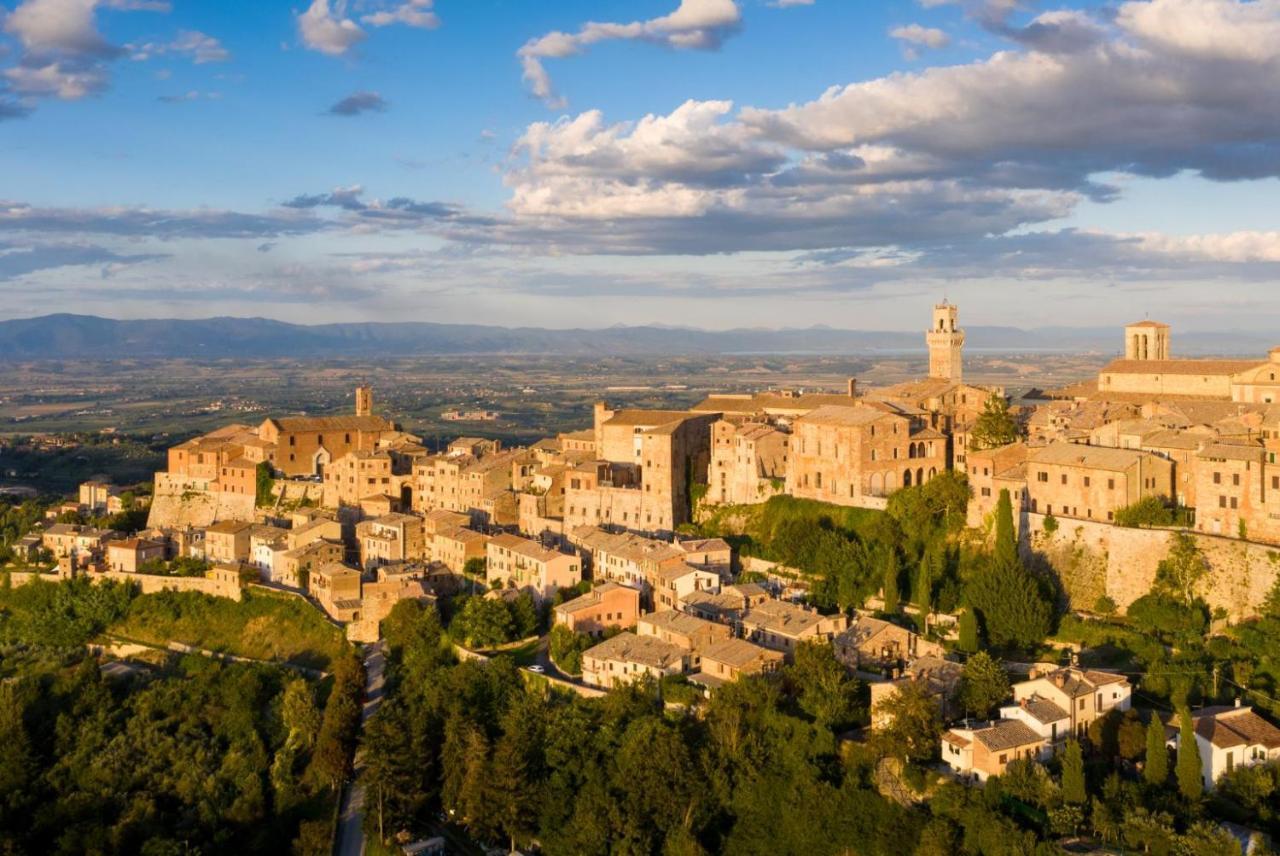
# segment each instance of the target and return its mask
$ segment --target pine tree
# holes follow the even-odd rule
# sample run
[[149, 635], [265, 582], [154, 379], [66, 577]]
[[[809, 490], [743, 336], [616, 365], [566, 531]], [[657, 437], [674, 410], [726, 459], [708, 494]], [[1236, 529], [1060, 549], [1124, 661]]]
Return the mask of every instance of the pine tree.
[[961, 650], [968, 653], [972, 653], [978, 651], [978, 627], [976, 617], [972, 608], [965, 607], [959, 617], [959, 634], [958, 645]]
[[1021, 438], [1020, 428], [1010, 412], [1008, 402], [1004, 397], [993, 393], [985, 402], [983, 411], [976, 420], [970, 432], [968, 448], [973, 451], [996, 448], [1015, 442]]
[[1168, 760], [1166, 747], [1164, 726], [1158, 714], [1153, 714], [1147, 729], [1146, 740], [1146, 749], [1144, 767], [1144, 780], [1151, 785], [1160, 786], [1164, 784], [1168, 775]]
[[1067, 742], [1062, 761], [1062, 788], [1063, 798], [1066, 803], [1073, 805], [1083, 805], [1087, 798], [1083, 759], [1080, 745], [1076, 740], [1072, 739]]
[[963, 668], [957, 694], [959, 702], [965, 711], [979, 717], [984, 717], [996, 706], [1009, 697], [1010, 685], [1008, 675], [1003, 664], [983, 651], [979, 651], [969, 658]]
[[1180, 728], [1177, 751], [1176, 776], [1180, 793], [1188, 800], [1196, 800], [1203, 794], [1202, 764], [1191, 717], [1187, 710], [1183, 709], [1180, 715]]
[[886, 613], [897, 613], [900, 604], [899, 579], [900, 570], [896, 553], [891, 549], [885, 551], [883, 569], [884, 574], [883, 585], [883, 608]]

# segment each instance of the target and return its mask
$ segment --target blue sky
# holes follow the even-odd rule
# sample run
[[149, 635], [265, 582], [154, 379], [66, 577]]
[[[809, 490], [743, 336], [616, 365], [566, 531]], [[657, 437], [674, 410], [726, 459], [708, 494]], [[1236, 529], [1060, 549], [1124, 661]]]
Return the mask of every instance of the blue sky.
[[945, 294], [962, 303], [968, 324], [1117, 324], [1146, 313], [1188, 329], [1265, 328], [1280, 305], [1280, 0], [1134, 0], [1063, 5], [1022, 0], [628, 0], [296, 0], [0, 0], [0, 316], [72, 311], [123, 317], [253, 315], [303, 321], [412, 319], [561, 327], [656, 323], [709, 327], [826, 325], [894, 330], [917, 326], [930, 301]]

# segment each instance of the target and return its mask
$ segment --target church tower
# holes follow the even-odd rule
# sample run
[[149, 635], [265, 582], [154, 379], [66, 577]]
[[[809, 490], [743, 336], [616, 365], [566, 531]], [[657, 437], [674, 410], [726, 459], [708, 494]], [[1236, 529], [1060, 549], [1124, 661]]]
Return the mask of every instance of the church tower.
[[962, 378], [962, 351], [965, 338], [963, 330], [957, 327], [958, 308], [944, 300], [933, 308], [932, 326], [925, 336], [929, 352], [929, 378], [959, 382]]
[[372, 415], [373, 401], [373, 396], [371, 387], [364, 385], [359, 385], [355, 391], [355, 416], [368, 416]]

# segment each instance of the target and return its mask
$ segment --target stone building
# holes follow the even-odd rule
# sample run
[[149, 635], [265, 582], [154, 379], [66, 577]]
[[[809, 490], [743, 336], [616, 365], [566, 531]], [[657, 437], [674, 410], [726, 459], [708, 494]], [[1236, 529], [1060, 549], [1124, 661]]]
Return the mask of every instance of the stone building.
[[1026, 492], [1029, 511], [1064, 517], [1111, 521], [1116, 511], [1147, 497], [1169, 499], [1174, 493], [1173, 463], [1160, 456], [1136, 450], [1095, 447], [1069, 443], [1057, 443], [1030, 450], [1027, 457]]
[[787, 468], [789, 435], [772, 424], [754, 421], [736, 423], [728, 419], [720, 419], [711, 426], [711, 453], [707, 492], [704, 501], [710, 504], [753, 504], [763, 502], [775, 495], [781, 494], [784, 488]]
[[554, 623], [575, 632], [598, 636], [611, 627], [626, 629], [634, 627], [640, 614], [640, 593], [637, 589], [609, 581], [598, 584], [585, 594], [556, 606], [554, 610]]
[[875, 407], [859, 406], [824, 406], [796, 419], [790, 444], [786, 491], [789, 495], [847, 506], [882, 507], [886, 497], [897, 489], [925, 483], [947, 468], [947, 442], [944, 435], [902, 416]]
[[576, 586], [582, 579], [582, 561], [578, 555], [559, 551], [511, 534], [501, 534], [492, 538], [487, 545], [486, 566], [486, 581], [492, 586], [531, 590], [539, 600], [550, 599], [558, 589]]
[[361, 566], [368, 570], [386, 564], [419, 560], [427, 557], [422, 518], [404, 513], [392, 513], [358, 523], [355, 528], [356, 541], [358, 546]]

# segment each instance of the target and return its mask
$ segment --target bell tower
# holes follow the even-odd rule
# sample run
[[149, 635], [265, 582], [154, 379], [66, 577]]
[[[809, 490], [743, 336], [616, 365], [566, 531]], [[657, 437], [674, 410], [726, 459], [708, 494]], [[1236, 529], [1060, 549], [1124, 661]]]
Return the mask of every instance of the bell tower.
[[964, 331], [957, 326], [958, 307], [945, 300], [933, 308], [932, 324], [925, 337], [929, 352], [929, 374], [930, 378], [959, 382], [962, 378], [962, 351], [965, 338]]
[[368, 416], [372, 415], [373, 401], [373, 396], [371, 387], [364, 385], [359, 385], [355, 391], [355, 416]]

